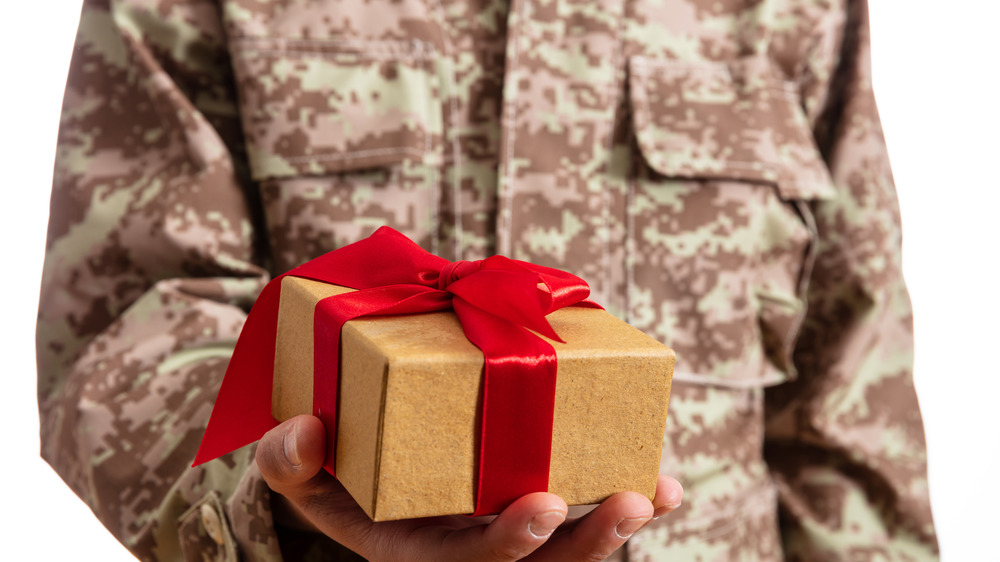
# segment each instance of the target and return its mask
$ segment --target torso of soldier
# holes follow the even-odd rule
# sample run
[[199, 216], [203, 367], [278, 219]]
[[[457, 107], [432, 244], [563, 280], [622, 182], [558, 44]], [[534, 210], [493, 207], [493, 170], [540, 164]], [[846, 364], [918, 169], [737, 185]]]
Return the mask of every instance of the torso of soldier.
[[[838, 549], [868, 560], [894, 550], [927, 557], [935, 544], [926, 495], [922, 434], [909, 375], [909, 308], [898, 267], [898, 215], [867, 75], [864, 2], [808, 0], [87, 0], [63, 113], [38, 334], [43, 455], [113, 531], [143, 557], [177, 558], [180, 552], [278, 553], [268, 496], [246, 451], [191, 469], [195, 448], [244, 315], [266, 279], [389, 225], [446, 259], [478, 259], [497, 253], [569, 271], [588, 281], [595, 301], [678, 352], [661, 468], [685, 485], [685, 506], [634, 535], [620, 555], [631, 560], [812, 560]], [[219, 543], [203, 531], [198, 509], [220, 503], [234, 537]], [[797, 378], [791, 360], [798, 339], [807, 354], [814, 371]], [[812, 328], [801, 331], [807, 289], [810, 293]], [[824, 383], [803, 390], [809, 376]], [[785, 507], [779, 530], [778, 493]]]
[[275, 269], [282, 271], [363, 236], [387, 223], [447, 259], [477, 259], [497, 253], [571, 271], [587, 279], [598, 302], [676, 349], [679, 360], [663, 470], [679, 476], [690, 489], [682, 525], [640, 534], [628, 546], [636, 557], [668, 549], [672, 551], [714, 541], [725, 560], [764, 559], [779, 553], [774, 496], [761, 455], [763, 388], [788, 377], [790, 348], [800, 321], [810, 235], [800, 203], [829, 194], [830, 180], [811, 133], [827, 84], [808, 73], [830, 73], [838, 11], [786, 2], [596, 1], [491, 1], [257, 2], [233, 0], [224, 9], [252, 172], [259, 184]]

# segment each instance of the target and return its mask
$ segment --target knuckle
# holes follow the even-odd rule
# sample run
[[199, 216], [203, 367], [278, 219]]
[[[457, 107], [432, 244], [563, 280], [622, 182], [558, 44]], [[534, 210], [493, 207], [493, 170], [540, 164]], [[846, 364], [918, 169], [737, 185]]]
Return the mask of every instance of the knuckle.
[[527, 556], [531, 552], [532, 548], [524, 544], [504, 542], [505, 543], [494, 543], [490, 544], [483, 559], [486, 562], [499, 562], [519, 560]]
[[612, 544], [605, 544], [591, 545], [582, 549], [578, 549], [576, 556], [572, 558], [581, 562], [600, 562], [605, 560], [617, 551], [621, 544], [616, 543]]
[[341, 528], [346, 537], [340, 540], [358, 553], [363, 555], [365, 559], [375, 562], [387, 561], [393, 558], [386, 548], [384, 538], [380, 538], [377, 534], [372, 532], [370, 528], [364, 528], [360, 525], [356, 526], [348, 526]]
[[587, 551], [589, 552], [582, 553], [577, 557], [575, 559], [581, 562], [601, 562], [607, 559], [613, 552], [606, 553], [601, 553], [593, 551]]
[[403, 536], [396, 534], [382, 534], [377, 542], [381, 543], [382, 552], [388, 555], [384, 558], [388, 561], [423, 562], [430, 559], [420, 548], [414, 548], [412, 543]]
[[352, 498], [341, 490], [331, 489], [328, 485], [305, 482], [298, 488], [296, 501], [302, 510], [318, 521], [323, 521], [330, 525], [327, 534], [337, 542], [362, 555], [365, 559], [377, 562], [382, 560], [405, 561], [413, 558], [403, 549], [393, 550], [391, 535], [365, 517], [355, 517], [347, 515], [356, 508]]
[[423, 554], [422, 550], [409, 541], [406, 536], [395, 533], [373, 532], [370, 528], [361, 532], [361, 552], [366, 552], [366, 558], [375, 562], [429, 562], [434, 559]]
[[359, 519], [346, 519], [341, 516], [345, 510], [349, 508], [344, 499], [343, 495], [324, 486], [314, 486], [307, 482], [299, 487], [299, 500], [303, 508], [323, 520], [336, 520], [343, 531], [360, 540], [367, 540], [371, 534], [370, 525], [366, 525]]

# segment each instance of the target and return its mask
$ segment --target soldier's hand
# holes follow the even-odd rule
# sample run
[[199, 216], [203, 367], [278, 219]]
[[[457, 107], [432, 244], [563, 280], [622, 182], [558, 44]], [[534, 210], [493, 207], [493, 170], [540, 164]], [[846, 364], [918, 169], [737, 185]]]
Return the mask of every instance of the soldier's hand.
[[683, 493], [680, 484], [669, 476], [661, 476], [653, 503], [640, 494], [629, 492], [616, 494], [582, 518], [564, 523], [568, 507], [558, 496], [546, 493], [529, 494], [519, 499], [492, 520], [457, 516], [373, 523], [340, 484], [321, 468], [325, 453], [325, 430], [319, 419], [311, 416], [299, 416], [280, 425], [265, 435], [258, 445], [256, 459], [264, 479], [274, 492], [275, 521], [321, 532], [370, 560], [487, 561], [530, 560], [600, 560], [610, 555], [652, 518], [666, 514], [680, 505]]

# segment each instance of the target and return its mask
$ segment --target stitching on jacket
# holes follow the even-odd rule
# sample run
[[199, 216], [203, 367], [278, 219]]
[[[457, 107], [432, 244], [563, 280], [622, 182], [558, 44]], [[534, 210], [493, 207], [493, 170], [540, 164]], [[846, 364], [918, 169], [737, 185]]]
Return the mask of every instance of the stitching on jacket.
[[753, 378], [729, 378], [711, 375], [704, 375], [686, 371], [679, 371], [675, 369], [673, 373], [673, 380], [692, 384], [716, 386], [744, 390], [753, 389], [778, 384], [786, 381], [785, 375], [776, 375], [764, 376]]
[[278, 45], [270, 50], [296, 49], [300, 46], [317, 48], [328, 47], [340, 47], [349, 46], [365, 50], [390, 50], [413, 51], [424, 51], [430, 54], [436, 51], [435, 46], [431, 43], [417, 39], [413, 39], [405, 41], [348, 39], [334, 38], [326, 39], [280, 38], [261, 36], [244, 36], [233, 38], [233, 43], [245, 43], [245, 47], [253, 50], [262, 49], [254, 44]]
[[[602, 220], [604, 228], [602, 259], [605, 275], [602, 299], [608, 302], [612, 293], [611, 234], [613, 230], [611, 224], [611, 193], [609, 168], [612, 162], [614, 151], [614, 134], [618, 119], [618, 110], [621, 105], [618, 94], [620, 90], [624, 93], [624, 83], [627, 79], [623, 55], [624, 47], [623, 39], [627, 20], [623, 12], [617, 13], [618, 23], [614, 39], [613, 72], [606, 96], [612, 105], [608, 131], [608, 136], [606, 144], [605, 179], [602, 197]], [[625, 317], [628, 317], [627, 306], [629, 289], [626, 282], [625, 295]], [[625, 266], [627, 278], [628, 262]], [[626, 247], [628, 242], [626, 238]]]
[[[632, 67], [636, 76], [647, 77], [664, 73], [674, 69], [680, 70], [686, 73], [702, 73], [724, 75], [731, 83], [736, 81], [728, 64], [722, 63], [689, 63], [673, 61], [654, 61], [641, 57], [632, 57]], [[758, 91], [763, 89], [777, 91], [794, 96], [789, 100], [797, 103], [799, 85], [797, 81], [784, 79], [772, 76], [762, 76], [764, 85], [753, 89]]]
[[659, 74], [663, 74], [670, 70], [678, 70], [688, 74], [694, 73], [701, 74], [713, 74], [731, 83], [736, 82], [730, 69], [727, 65], [722, 65], [716, 68], [672, 63], [668, 64], [656, 64], [633, 59], [632, 68], [634, 75], [641, 77], [649, 77]]
[[[430, 205], [431, 211], [431, 223], [434, 231], [431, 237], [431, 252], [435, 255], [440, 255], [440, 243], [441, 229], [439, 228], [441, 208], [441, 180], [435, 182], [436, 186], [431, 186], [432, 191], [435, 195], [435, 200], [434, 204]], [[431, 154], [431, 134], [424, 134], [424, 154]], [[447, 166], [444, 156], [445, 152], [442, 146], [442, 161], [440, 165], [437, 169]], [[441, 142], [444, 143], [444, 135], [448, 133], [442, 118], [442, 137]], [[430, 103], [434, 103], [436, 98], [429, 95]], [[433, 178], [435, 174], [429, 174], [429, 178]], [[428, 179], [429, 183], [433, 180]]]
[[626, 322], [631, 323], [631, 314], [634, 291], [636, 252], [635, 232], [636, 212], [635, 206], [636, 194], [636, 182], [634, 173], [629, 172], [626, 177], [626, 237], [625, 250], [626, 268], [624, 318]]
[[[454, 217], [454, 261], [463, 259], [462, 195], [461, 190], [461, 153], [459, 141], [457, 96], [453, 89], [457, 89], [457, 79], [455, 78], [454, 53], [447, 34], [443, 31], [441, 38], [446, 57], [441, 57], [447, 71], [447, 79], [444, 84], [448, 103], [447, 120], [443, 119], [442, 145], [449, 136], [452, 155], [451, 169], [452, 209]], [[437, 201], [433, 207], [435, 215], [433, 222], [436, 231], [433, 240], [433, 253], [440, 254], [437, 250], [441, 236], [440, 213], [442, 205], [443, 177], [439, 185]], [[443, 10], [440, 0], [433, 0], [431, 11], [442, 29], [446, 28]], [[446, 152], [442, 146], [442, 153]]]
[[728, 75], [730, 67], [728, 63], [712, 61], [685, 61], [666, 59], [661, 59], [637, 55], [633, 55], [630, 59], [633, 66], [640, 66], [646, 68], [680, 68], [711, 71], [725, 71]]
[[501, 205], [499, 221], [503, 226], [498, 233], [498, 244], [497, 253], [511, 255], [513, 247], [512, 218], [514, 166], [514, 143], [516, 127], [516, 98], [519, 81], [518, 70], [519, 44], [524, 26], [522, 20], [525, 0], [512, 0], [515, 4], [515, 13], [517, 26], [512, 26], [508, 33], [508, 41], [510, 45], [511, 55], [508, 64], [509, 70], [504, 74], [505, 91], [510, 81], [510, 98], [504, 101], [504, 108], [502, 119], [506, 121], [503, 128], [507, 129], [507, 141], [505, 149], [506, 156], [503, 160], [506, 167], [504, 174], [505, 180], [501, 185], [503, 189], [501, 195], [503, 200]]
[[[794, 318], [791, 326], [786, 334], [783, 344], [783, 350], [786, 357], [791, 358], [794, 353], [794, 349], [804, 321], [808, 312], [808, 290], [811, 280], [812, 271], [818, 254], [818, 245], [819, 235], [814, 216], [806, 203], [797, 199], [794, 203], [809, 233], [810, 238], [809, 245], [800, 274], [799, 286], [797, 288], [798, 296], [802, 305]], [[789, 362], [790, 369], [794, 369], [794, 363]]]
[[354, 58], [360, 60], [375, 60], [379, 61], [396, 60], [419, 61], [430, 61], [433, 57], [427, 54], [419, 53], [384, 53], [369, 51], [358, 52], [350, 51], [324, 51], [309, 49], [261, 49], [243, 50], [238, 56], [248, 57], [251, 53], [261, 55], [275, 57], [292, 57], [334, 59]]
[[426, 152], [418, 148], [410, 147], [390, 147], [388, 148], [370, 149], [344, 152], [284, 157], [289, 162], [321, 161], [334, 160], [344, 160], [354, 158], [361, 158], [369, 156], [374, 156], [400, 154], [408, 154], [416, 156], [422, 156]]

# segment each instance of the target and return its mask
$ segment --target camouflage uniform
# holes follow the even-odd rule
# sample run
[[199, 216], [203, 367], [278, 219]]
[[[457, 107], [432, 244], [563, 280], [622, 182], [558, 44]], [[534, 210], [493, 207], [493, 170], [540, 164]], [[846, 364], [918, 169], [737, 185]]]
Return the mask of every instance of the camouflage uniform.
[[252, 464], [252, 446], [197, 468], [189, 468], [244, 315], [268, 277], [389, 224], [445, 258], [475, 259], [497, 252], [579, 273], [610, 310], [675, 348], [679, 358], [662, 465], [686, 487], [685, 506], [636, 534], [619, 556], [634, 560], [924, 560], [938, 557], [928, 500], [923, 432], [911, 380], [911, 309], [900, 273], [898, 208], [870, 84], [866, 5], [860, 0], [86, 0], [63, 107], [38, 330], [39, 390], [44, 456], [124, 544], [143, 559], [273, 559], [349, 558], [327, 542], [273, 525], [269, 492]]

